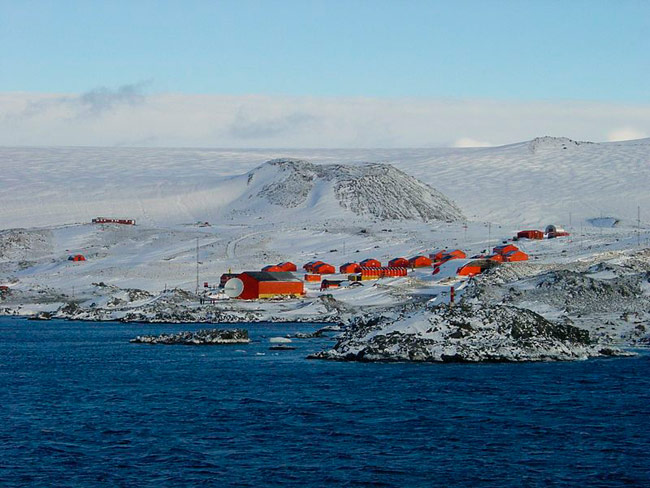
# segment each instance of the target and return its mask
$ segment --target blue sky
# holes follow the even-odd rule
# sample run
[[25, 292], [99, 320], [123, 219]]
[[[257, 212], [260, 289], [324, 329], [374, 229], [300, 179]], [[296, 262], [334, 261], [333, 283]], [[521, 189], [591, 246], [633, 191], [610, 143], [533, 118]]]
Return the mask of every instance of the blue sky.
[[100, 86], [114, 86], [147, 81], [147, 91], [213, 94], [270, 94], [323, 96], [420, 97], [650, 101], [650, 1], [445, 1], [214, 1], [0, 1], [0, 91], [81, 92]]
[[361, 147], [468, 146], [506, 144], [548, 134], [598, 142], [650, 137], [650, 0], [440, 1], [397, 0], [297, 1], [190, 1], [108, 0], [64, 1], [0, 0], [0, 145], [113, 145], [247, 147]]

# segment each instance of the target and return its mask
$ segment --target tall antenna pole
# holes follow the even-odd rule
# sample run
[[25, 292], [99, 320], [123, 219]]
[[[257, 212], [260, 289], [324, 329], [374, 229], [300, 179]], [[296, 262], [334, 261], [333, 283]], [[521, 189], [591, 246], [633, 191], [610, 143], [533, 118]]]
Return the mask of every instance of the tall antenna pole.
[[638, 206], [637, 209], [637, 246], [640, 247], [640, 206]]
[[198, 295], [199, 289], [199, 239], [197, 236], [196, 245], [196, 287], [195, 294]]
[[488, 222], [488, 241], [487, 250], [488, 254], [490, 253], [491, 241], [491, 222]]

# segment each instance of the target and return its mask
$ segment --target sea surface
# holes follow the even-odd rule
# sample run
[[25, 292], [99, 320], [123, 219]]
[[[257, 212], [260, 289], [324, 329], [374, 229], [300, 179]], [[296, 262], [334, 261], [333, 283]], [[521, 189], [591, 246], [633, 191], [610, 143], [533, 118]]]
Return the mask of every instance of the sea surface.
[[432, 486], [511, 487], [587, 486], [591, 487], [650, 486], [650, 355], [644, 352], [633, 358], [557, 363], [503, 364], [371, 364], [326, 362], [304, 359], [308, 354], [333, 344], [330, 338], [294, 340], [295, 351], [269, 351], [269, 338], [318, 328], [308, 324], [246, 324], [254, 342], [249, 345], [211, 346], [158, 346], [129, 344], [136, 335], [199, 329], [206, 325], [155, 325], [53, 321], [43, 322], [0, 317], [0, 487], [27, 486], [122, 486], [127, 487], [180, 486], [258, 487], [273, 486], [428, 487]]

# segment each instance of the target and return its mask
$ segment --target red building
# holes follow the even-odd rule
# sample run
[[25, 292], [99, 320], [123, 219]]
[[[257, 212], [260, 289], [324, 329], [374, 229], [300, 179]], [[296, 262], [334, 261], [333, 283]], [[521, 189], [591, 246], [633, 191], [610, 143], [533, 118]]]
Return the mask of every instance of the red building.
[[221, 275], [219, 287], [223, 288], [228, 280], [232, 278], [238, 277], [240, 275], [237, 273], [225, 273]]
[[540, 240], [544, 238], [544, 232], [540, 230], [525, 230], [517, 233], [517, 239], [531, 239]]

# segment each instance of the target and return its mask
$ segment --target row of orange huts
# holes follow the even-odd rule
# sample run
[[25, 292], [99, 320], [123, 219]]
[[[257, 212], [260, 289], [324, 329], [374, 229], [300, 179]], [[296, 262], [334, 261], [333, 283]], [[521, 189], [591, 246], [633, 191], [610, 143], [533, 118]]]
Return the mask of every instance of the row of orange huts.
[[[220, 284], [223, 288], [230, 279], [236, 278], [242, 282], [242, 291], [236, 298], [246, 299], [267, 298], [278, 296], [300, 296], [304, 294], [304, 282], [296, 278], [292, 273], [297, 271], [297, 266], [291, 262], [283, 262], [275, 265], [266, 266], [259, 272], [227, 273], [222, 275]], [[456, 259], [463, 259], [468, 256], [461, 249], [436, 251], [428, 256], [418, 255], [411, 258], [396, 258], [389, 261], [388, 266], [383, 266], [379, 260], [371, 258], [358, 262], [349, 262], [339, 266], [339, 273], [348, 275], [348, 279], [355, 281], [388, 277], [406, 276], [409, 269], [429, 267], [434, 266], [434, 275], [443, 263]], [[494, 247], [494, 254], [487, 256], [475, 256], [476, 259], [467, 263], [458, 269], [458, 274], [462, 276], [471, 276], [478, 274], [500, 262], [522, 261], [529, 258], [513, 244]], [[306, 272], [304, 281], [311, 282], [320, 282], [323, 275], [335, 274], [336, 270], [333, 265], [320, 261], [311, 261], [302, 266]], [[335, 287], [339, 282], [332, 281]], [[322, 290], [330, 286], [321, 286]]]

